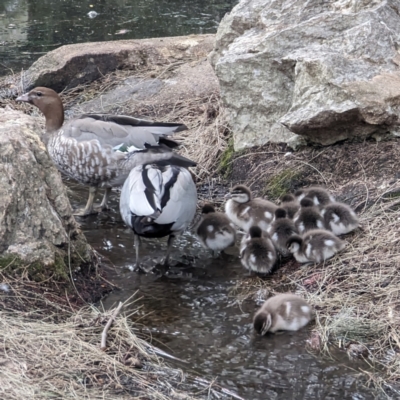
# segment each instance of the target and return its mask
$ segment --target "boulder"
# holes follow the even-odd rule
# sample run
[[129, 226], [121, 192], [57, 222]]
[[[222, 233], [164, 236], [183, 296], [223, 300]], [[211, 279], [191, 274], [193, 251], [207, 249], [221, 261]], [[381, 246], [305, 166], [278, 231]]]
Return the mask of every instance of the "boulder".
[[221, 94], [229, 113], [229, 118], [234, 134], [235, 150], [269, 142], [287, 142], [295, 138], [294, 134], [301, 135], [309, 141], [325, 145], [350, 138], [361, 138], [388, 133], [399, 135], [400, 83], [400, 12], [398, 0], [299, 0], [295, 1], [279, 0], [242, 0], [221, 22], [217, 35], [215, 46], [210, 58], [220, 82]]
[[133, 75], [125, 79], [118, 85], [114, 88], [97, 96], [92, 100], [82, 103], [67, 112], [69, 117], [80, 114], [93, 112], [123, 114], [130, 110], [129, 112], [140, 116], [138, 106], [142, 109], [147, 107], [158, 110], [163, 109], [171, 110], [178, 102], [193, 101], [193, 99], [209, 97], [214, 93], [219, 93], [219, 87], [218, 80], [213, 69], [205, 57], [201, 57], [200, 60], [194, 60], [189, 63], [183, 63], [170, 70], [168, 74], [160, 74], [148, 78]]
[[130, 40], [73, 44], [62, 46], [48, 53], [36, 61], [23, 76], [24, 90], [29, 90], [36, 86], [44, 86], [52, 88], [58, 92], [67, 89], [96, 80], [102, 76], [117, 69], [142, 69], [149, 65], [165, 65], [180, 61], [186, 61], [203, 54], [204, 58], [212, 49], [215, 35], [188, 35], [190, 36], [156, 38], [152, 39]]
[[92, 251], [73, 216], [71, 207], [60, 175], [49, 156], [44, 145], [36, 134], [40, 129], [34, 118], [8, 108], [0, 110], [0, 268], [26, 265], [31, 267], [30, 274], [34, 277], [38, 274], [40, 279], [49, 274], [56, 278], [67, 277], [69, 268], [91, 262]]

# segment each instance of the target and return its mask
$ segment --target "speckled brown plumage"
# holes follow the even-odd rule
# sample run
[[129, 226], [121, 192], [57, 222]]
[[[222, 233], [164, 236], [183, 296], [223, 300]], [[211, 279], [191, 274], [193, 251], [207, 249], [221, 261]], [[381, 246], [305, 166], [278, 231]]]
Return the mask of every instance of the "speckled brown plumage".
[[64, 110], [60, 97], [53, 90], [42, 87], [38, 87], [19, 97], [16, 101], [24, 101], [36, 106], [42, 111], [46, 119], [46, 132], [43, 138], [51, 157], [61, 172], [81, 183], [91, 187], [89, 198], [83, 216], [92, 213], [94, 196], [98, 186], [107, 188], [102, 204], [106, 206], [107, 195], [110, 188], [122, 185], [132, 168], [142, 164], [156, 162], [179, 165], [186, 167], [195, 165], [195, 163], [173, 152], [172, 148], [177, 146], [177, 143], [167, 138], [175, 132], [187, 129], [185, 125], [169, 123], [160, 123], [141, 120], [133, 117], [95, 114], [88, 114], [70, 121], [63, 125], [64, 119]]

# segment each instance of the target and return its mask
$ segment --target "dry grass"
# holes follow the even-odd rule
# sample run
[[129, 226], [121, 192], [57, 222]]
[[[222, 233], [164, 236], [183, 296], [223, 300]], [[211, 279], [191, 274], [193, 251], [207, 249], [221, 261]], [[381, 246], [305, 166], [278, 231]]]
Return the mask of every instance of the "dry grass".
[[[239, 398], [224, 389], [198, 378], [193, 377], [177, 369], [168, 367], [156, 354], [158, 350], [136, 335], [132, 317], [118, 316], [108, 332], [106, 351], [101, 351], [100, 346], [101, 334], [113, 311], [102, 312], [93, 307], [86, 307], [77, 312], [68, 312], [66, 308], [47, 305], [46, 309], [16, 312], [4, 311], [0, 313], [0, 366], [0, 398], [9, 400], [66, 398], [85, 399], [152, 399], [156, 400], [185, 399], [226, 399]], [[49, 310], [53, 310], [54, 314], [49, 314]], [[63, 318], [60, 322], [60, 314]]]

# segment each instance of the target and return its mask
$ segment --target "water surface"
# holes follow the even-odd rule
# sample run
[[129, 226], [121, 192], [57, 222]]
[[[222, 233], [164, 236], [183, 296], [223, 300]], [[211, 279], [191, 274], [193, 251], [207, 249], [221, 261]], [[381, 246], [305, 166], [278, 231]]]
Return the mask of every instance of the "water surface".
[[[180, 264], [165, 275], [158, 273], [142, 274], [132, 271], [135, 256], [132, 233], [123, 225], [117, 211], [95, 217], [91, 217], [82, 221], [82, 227], [90, 243], [101, 253], [107, 256], [115, 264], [115, 270], [109, 278], [121, 288], [109, 295], [103, 302], [106, 308], [114, 307], [119, 301], [124, 301], [136, 292], [134, 308], [141, 307], [132, 317], [143, 336], [152, 338], [153, 344], [186, 362], [175, 362], [175, 365], [212, 379], [248, 400], [283, 399], [377, 399], [376, 395], [361, 385], [361, 379], [352, 368], [358, 368], [359, 364], [350, 362], [344, 352], [335, 354], [335, 361], [312, 355], [305, 349], [312, 325], [296, 333], [271, 334], [265, 337], [255, 335], [251, 325], [252, 315], [258, 306], [255, 300], [239, 305], [231, 292], [236, 283], [245, 277], [245, 273], [237, 257], [233, 255], [215, 259], [188, 233], [178, 240], [172, 258]], [[166, 249], [166, 240], [145, 240], [141, 251], [143, 264], [150, 267], [161, 261]], [[74, 191], [73, 204], [83, 206], [87, 191]], [[113, 208], [118, 209], [115, 193]]]
[[[215, 33], [221, 18], [237, 4], [238, 0], [96, 0], [0, 0], [0, 75], [5, 75], [12, 71], [19, 72], [22, 68], [26, 69], [38, 58], [47, 52], [65, 44], [126, 39], [135, 39], [208, 33]], [[95, 17], [89, 18], [90, 11]]]

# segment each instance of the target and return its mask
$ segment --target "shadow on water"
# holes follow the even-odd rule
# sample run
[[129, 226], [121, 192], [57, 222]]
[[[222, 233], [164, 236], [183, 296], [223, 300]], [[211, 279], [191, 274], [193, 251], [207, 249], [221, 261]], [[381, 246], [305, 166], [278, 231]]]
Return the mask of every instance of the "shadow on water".
[[10, 69], [19, 72], [21, 68], [26, 69], [38, 58], [47, 52], [65, 44], [102, 41], [126, 39], [135, 39], [196, 34], [215, 33], [221, 18], [237, 4], [239, 0], [110, 0], [0, 0], [0, 76], [10, 73]]
[[[120, 301], [124, 301], [137, 291], [136, 301], [131, 310], [141, 307], [132, 315], [144, 337], [151, 337], [153, 344], [185, 362], [174, 361], [176, 365], [187, 371], [190, 370], [212, 379], [216, 378], [219, 383], [248, 400], [283, 399], [377, 399], [376, 395], [362, 386], [355, 370], [358, 364], [350, 362], [344, 353], [335, 354], [335, 361], [314, 356], [306, 350], [306, 341], [309, 337], [312, 325], [296, 333], [288, 332], [259, 337], [254, 334], [251, 324], [253, 314], [258, 306], [250, 301], [239, 306], [229, 291], [245, 274], [237, 257], [233, 255], [214, 259], [199, 244], [189, 232], [178, 240], [174, 249], [173, 258], [183, 264], [164, 277], [156, 273], [142, 274], [131, 271], [135, 256], [132, 233], [123, 225], [118, 214], [117, 193], [114, 194], [112, 206], [114, 211], [80, 221], [90, 243], [101, 253], [109, 258], [115, 265], [115, 273], [109, 277], [119, 288], [102, 301], [105, 308], [113, 307]], [[166, 249], [166, 240], [145, 240], [141, 250], [142, 259], [146, 265], [153, 265], [161, 260]], [[84, 205], [86, 191], [74, 190], [72, 200], [73, 206]]]

